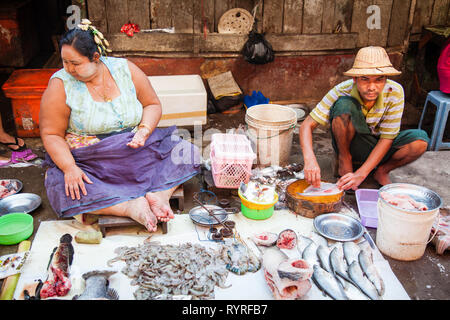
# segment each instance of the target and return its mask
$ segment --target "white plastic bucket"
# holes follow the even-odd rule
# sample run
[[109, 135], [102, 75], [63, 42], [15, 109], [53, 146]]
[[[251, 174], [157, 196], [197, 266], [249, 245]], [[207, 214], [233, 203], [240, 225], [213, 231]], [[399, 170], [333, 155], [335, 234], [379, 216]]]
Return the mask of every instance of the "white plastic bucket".
[[247, 135], [256, 149], [257, 159], [257, 165], [260, 167], [265, 167], [273, 165], [284, 166], [288, 164], [291, 150], [294, 130], [297, 123], [297, 114], [292, 108], [274, 104], [262, 104], [253, 106], [247, 109], [245, 119], [248, 126]]
[[[427, 245], [431, 240], [429, 237], [434, 222], [439, 215], [440, 204], [427, 211], [410, 211], [401, 209], [386, 202], [380, 196], [377, 203], [378, 219], [378, 226], [376, 236], [376, 243], [379, 250], [384, 254], [394, 259], [405, 261], [410, 261], [420, 259], [423, 255]], [[426, 189], [430, 192], [433, 191]]]

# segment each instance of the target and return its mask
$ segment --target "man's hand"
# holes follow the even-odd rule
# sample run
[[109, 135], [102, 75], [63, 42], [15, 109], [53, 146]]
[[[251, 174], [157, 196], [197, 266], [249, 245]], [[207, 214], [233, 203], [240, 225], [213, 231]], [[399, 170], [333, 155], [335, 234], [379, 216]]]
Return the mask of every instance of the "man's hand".
[[320, 187], [321, 179], [321, 171], [316, 159], [307, 160], [305, 159], [304, 175], [307, 182], [313, 186], [313, 187], [318, 188]]
[[366, 175], [362, 174], [357, 171], [355, 173], [351, 172], [346, 174], [340, 178], [336, 184], [339, 189], [343, 190], [347, 190], [351, 189], [356, 190], [361, 183], [365, 180], [366, 176]]
[[94, 183], [90, 179], [78, 166], [74, 165], [64, 172], [65, 188], [65, 192], [66, 196], [71, 197], [73, 201], [74, 199], [80, 200], [81, 196], [80, 195], [80, 189], [86, 197], [87, 193], [85, 186], [84, 181], [90, 184]]

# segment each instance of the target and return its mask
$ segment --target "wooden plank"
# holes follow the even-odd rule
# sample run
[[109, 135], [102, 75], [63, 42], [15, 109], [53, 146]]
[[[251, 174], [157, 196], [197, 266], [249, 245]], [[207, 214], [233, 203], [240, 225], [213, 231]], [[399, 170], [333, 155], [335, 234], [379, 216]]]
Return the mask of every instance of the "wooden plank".
[[403, 43], [407, 35], [408, 27], [408, 21], [411, 4], [411, 0], [393, 0], [392, 12], [389, 27], [388, 41], [387, 43], [388, 47], [403, 45]]
[[254, 1], [252, 0], [235, 0], [235, 5], [237, 8], [241, 8], [246, 10], [251, 13], [254, 7]]
[[150, 29], [150, 4], [148, 0], [144, 1], [140, 0], [128, 0], [128, 20], [139, 25], [141, 29]]
[[219, 32], [217, 27], [220, 19], [225, 12], [231, 9], [235, 8], [235, 0], [216, 0], [215, 3], [215, 10], [214, 14], [215, 18], [214, 24], [215, 22], [214, 28], [215, 32]]
[[[372, 0], [372, 5], [377, 5], [380, 9], [380, 29], [369, 29], [369, 38], [368, 43], [369, 45], [385, 47], [387, 43], [387, 41], [389, 30], [389, 23], [391, 19], [391, 13], [392, 8], [393, 0]], [[366, 15], [369, 19], [370, 15], [366, 13]], [[394, 13], [395, 17], [398, 13]]]
[[193, 33], [194, 29], [194, 24], [193, 9], [194, 7], [193, 0], [185, 0], [181, 1], [172, 1], [172, 14], [173, 24], [176, 33]]
[[204, 26], [203, 19], [205, 19], [207, 33], [214, 32], [214, 10], [215, 0], [203, 0], [203, 9], [202, 6], [202, 0], [195, 0], [194, 3], [194, 33], [204, 33]]
[[173, 26], [172, 19], [172, 0], [150, 0], [150, 14], [151, 28], [154, 29], [165, 28], [169, 28]]
[[354, 49], [356, 47], [358, 36], [356, 33], [349, 33], [345, 34], [326, 34], [308, 35], [304, 34], [300, 35], [267, 35], [267, 40], [272, 44], [273, 48], [276, 52], [303, 51], [337, 50]]
[[119, 0], [105, 0], [107, 21], [108, 27], [108, 33], [115, 33], [119, 32], [123, 24], [128, 23], [128, 5], [127, 1]]
[[303, 25], [302, 29], [304, 34], [317, 34], [321, 32], [323, 9], [324, 0], [304, 0], [303, 17]]
[[137, 33], [131, 38], [124, 34], [116, 33], [107, 35], [107, 39], [109, 40], [113, 52], [188, 52], [193, 52], [193, 34], [161, 33]]
[[282, 33], [283, 27], [283, 2], [278, 0], [264, 0], [263, 13], [263, 31], [266, 33]]
[[[169, 52], [170, 53], [178, 53], [183, 52], [192, 53], [194, 50], [194, 36], [198, 39], [199, 52], [208, 53], [228, 52], [239, 53], [247, 39], [247, 35], [222, 34], [212, 33], [205, 39], [199, 34], [183, 34], [151, 33], [137, 33], [132, 39], [123, 34], [110, 34], [106, 35], [110, 42], [113, 51], [117, 53], [124, 52], [130, 54], [138, 52], [157, 53]], [[267, 34], [266, 37], [273, 47], [276, 52], [289, 52], [337, 50], [347, 50], [356, 48], [357, 41], [358, 37], [358, 33], [348, 33], [346, 34], [318, 34], [314, 35], [294, 34]], [[152, 46], [147, 45], [152, 42]]]
[[336, 0], [335, 7], [334, 19], [333, 28], [333, 32], [340, 33], [338, 32], [346, 33], [351, 31], [352, 19], [352, 14], [353, 10], [354, 0]]
[[416, 6], [416, 8], [413, 23], [412, 31], [411, 33], [413, 34], [422, 32], [422, 27], [425, 25], [429, 25], [431, 21], [431, 17], [434, 0], [418, 0]]
[[431, 24], [434, 25], [445, 25], [447, 20], [447, 15], [449, 8], [450, 1], [448, 0], [435, 0], [432, 13], [431, 20]]
[[332, 33], [334, 29], [334, 18], [336, 1], [334, 0], [324, 0], [323, 6], [322, 25], [321, 33]]
[[298, 33], [302, 33], [303, 15], [303, 0], [285, 0], [284, 4], [283, 19], [283, 28], [282, 32], [285, 34]]
[[368, 45], [369, 35], [369, 30], [367, 27], [367, 20], [368, 16], [366, 12], [367, 12], [367, 7], [372, 4], [372, 0], [355, 0], [354, 3], [352, 13], [352, 17], [351, 32], [358, 33], [358, 40], [357, 47], [364, 47]]
[[102, 32], [108, 32], [107, 20], [106, 13], [106, 9], [105, 0], [89, 0], [88, 7], [88, 16], [90, 21]]

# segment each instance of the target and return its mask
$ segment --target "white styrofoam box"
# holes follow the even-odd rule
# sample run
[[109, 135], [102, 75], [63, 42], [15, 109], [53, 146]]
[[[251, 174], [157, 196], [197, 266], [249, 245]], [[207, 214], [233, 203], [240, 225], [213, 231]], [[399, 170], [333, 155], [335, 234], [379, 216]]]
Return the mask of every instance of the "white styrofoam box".
[[206, 90], [200, 75], [173, 75], [169, 76], [148, 76], [150, 82], [162, 104], [162, 117], [157, 127], [165, 127], [173, 125], [182, 126], [192, 126], [195, 124], [206, 124], [207, 118], [207, 95]]

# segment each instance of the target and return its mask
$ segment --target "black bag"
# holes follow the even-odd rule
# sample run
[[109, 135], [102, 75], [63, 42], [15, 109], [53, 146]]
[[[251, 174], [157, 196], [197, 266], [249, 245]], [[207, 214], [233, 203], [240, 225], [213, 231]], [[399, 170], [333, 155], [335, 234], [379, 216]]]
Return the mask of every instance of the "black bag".
[[264, 34], [258, 33], [254, 30], [251, 30], [248, 36], [248, 39], [243, 48], [241, 52], [247, 62], [254, 64], [264, 64], [274, 61], [274, 53], [271, 44], [265, 39]]

